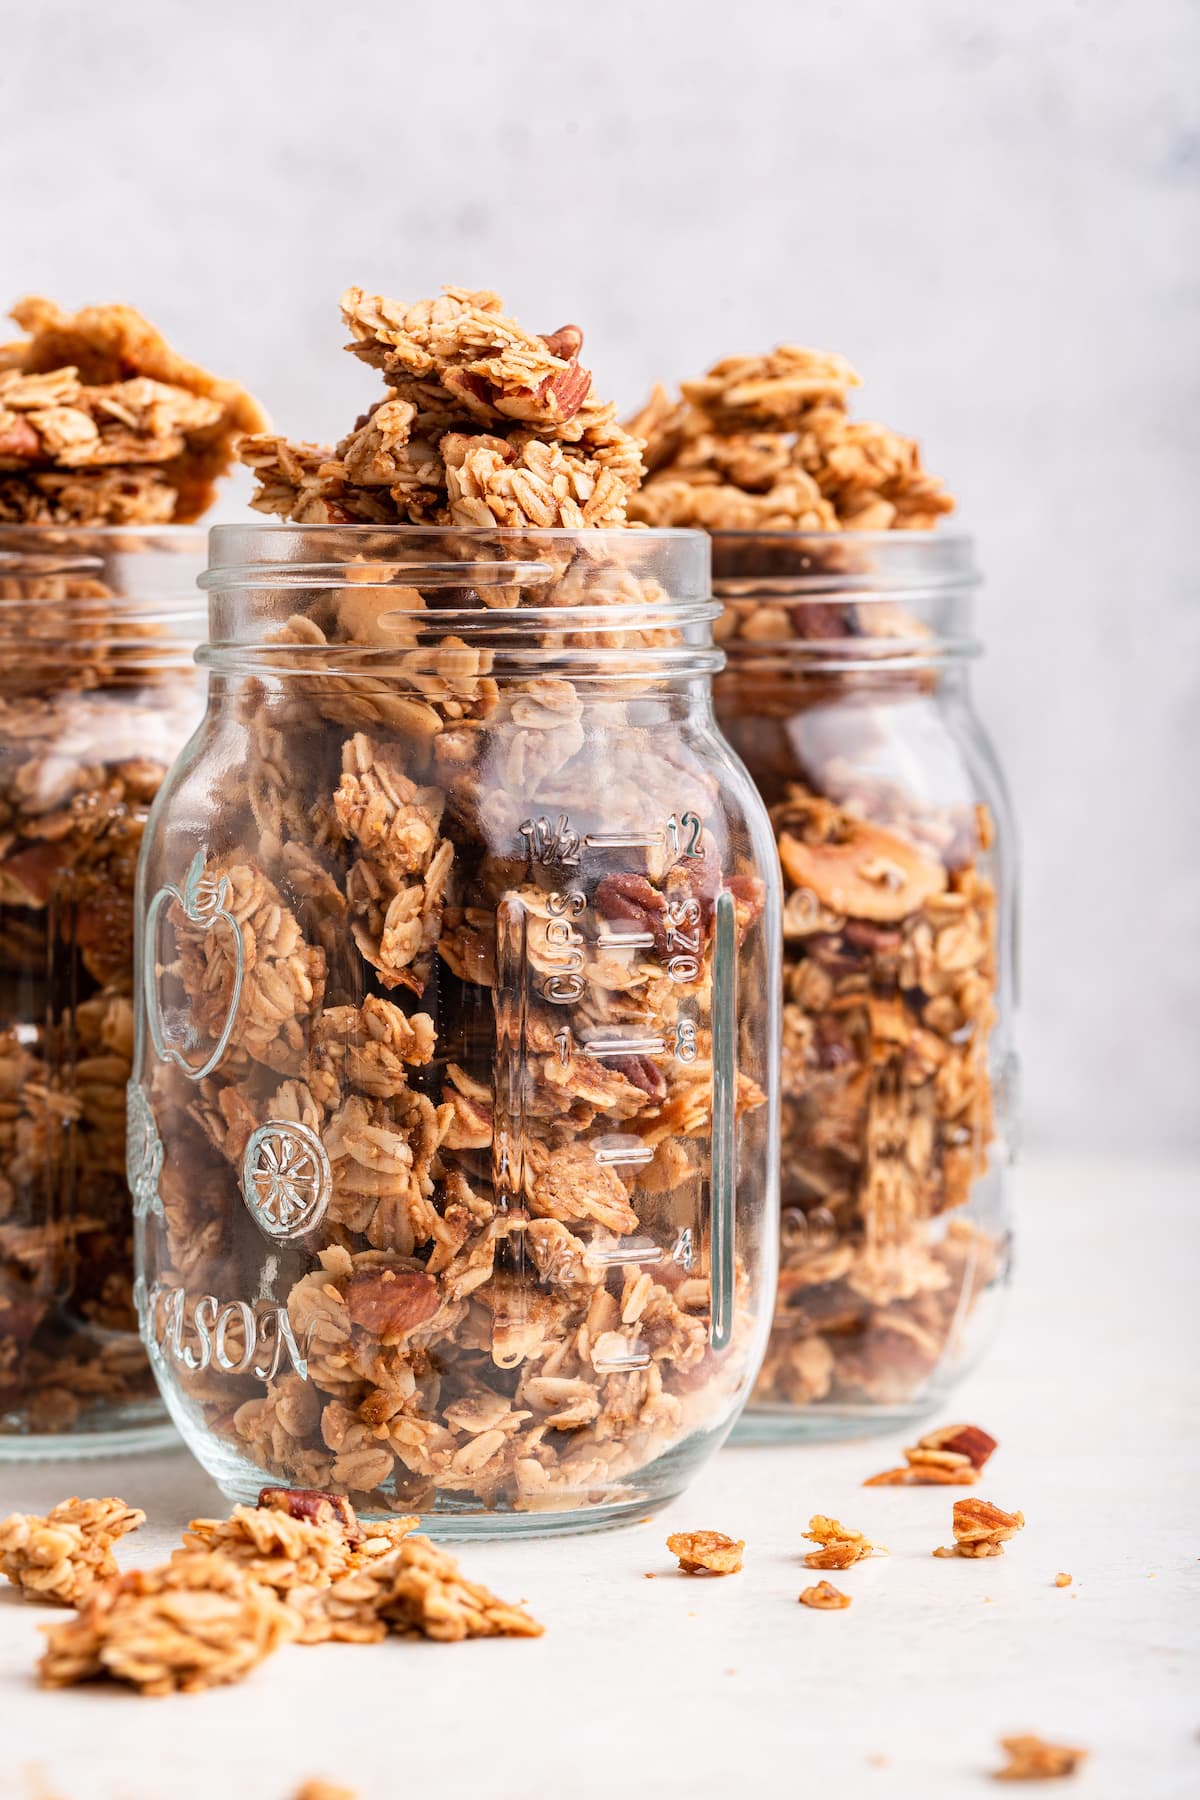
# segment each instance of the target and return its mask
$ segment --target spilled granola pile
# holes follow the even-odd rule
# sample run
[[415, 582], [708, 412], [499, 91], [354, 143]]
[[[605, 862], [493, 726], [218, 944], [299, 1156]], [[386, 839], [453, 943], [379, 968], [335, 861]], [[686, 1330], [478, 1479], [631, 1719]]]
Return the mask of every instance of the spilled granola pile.
[[[413, 1532], [415, 1517], [363, 1528], [345, 1499], [309, 1490], [264, 1490], [256, 1507], [238, 1506], [228, 1520], [196, 1519], [167, 1563], [149, 1570], [109, 1571], [74, 1594], [75, 1617], [45, 1629], [48, 1643], [38, 1668], [42, 1685], [59, 1688], [102, 1677], [127, 1684], [146, 1695], [186, 1692], [237, 1682], [284, 1643], [376, 1643], [392, 1633], [454, 1643], [471, 1637], [540, 1636], [543, 1628], [530, 1614], [464, 1578], [455, 1559]], [[52, 1519], [67, 1507], [121, 1506], [119, 1502], [66, 1502], [48, 1516]]]
[[130, 307], [91, 307], [72, 316], [44, 299], [28, 299], [13, 310], [27, 337], [0, 349], [0, 1431], [60, 1432], [149, 1401], [154, 1386], [135, 1335], [124, 1094], [133, 1058], [133, 882], [139, 846], [150, 804], [199, 707], [190, 661], [199, 607], [193, 584], [204, 559], [201, 534], [163, 534], [159, 525], [192, 520], [208, 504], [240, 431], [262, 426], [262, 413], [243, 390], [186, 362]]
[[[383, 372], [385, 394], [334, 448], [251, 437], [242, 454], [258, 476], [257, 508], [301, 524], [379, 527], [305, 540], [304, 557], [332, 570], [308, 589], [271, 595], [270, 675], [242, 677], [234, 701], [244, 747], [220, 785], [218, 843], [194, 863], [166, 837], [156, 867], [163, 902], [149, 922], [163, 1038], [142, 1073], [153, 1178], [146, 1179], [147, 1327], [198, 1434], [280, 1480], [343, 1490], [379, 1508], [558, 1509], [634, 1498], [640, 1470], [734, 1406], [745, 1371], [752, 1294], [743, 1263], [730, 1280], [728, 1337], [714, 1338], [706, 1206], [712, 1126], [712, 962], [717, 923], [762, 957], [764, 885], [733, 841], [714, 774], [659, 712], [638, 656], [679, 640], [653, 571], [655, 540], [620, 527], [640, 471], [638, 447], [595, 391], [574, 326], [540, 337], [505, 316], [495, 295], [455, 290], [410, 307], [351, 288], [342, 301], [351, 352]], [[744, 1067], [729, 1102], [754, 1131], [765, 1131], [764, 1092]], [[752, 1218], [762, 1160], [746, 1128], [741, 1204]], [[621, 653], [621, 682], [583, 680], [578, 664]], [[545, 650], [566, 652], [562, 675], [546, 672]]]
[[[964, 1210], [986, 1168], [995, 1125], [989, 1060], [1000, 976], [992, 817], [953, 781], [959, 754], [937, 713], [934, 678], [920, 654], [932, 627], [872, 577], [892, 565], [865, 535], [930, 530], [955, 504], [910, 439], [851, 414], [857, 375], [841, 356], [785, 345], [762, 357], [727, 357], [673, 398], [661, 387], [628, 428], [645, 439], [648, 476], [630, 511], [649, 525], [701, 525], [713, 533], [715, 589], [726, 608], [717, 630], [730, 662], [714, 686], [719, 721], [770, 805], [785, 883], [781, 1275], [774, 1331], [752, 1405], [776, 1408], [903, 1406], [922, 1395], [997, 1269], [1002, 1245]], [[868, 674], [846, 665], [863, 642], [874, 659]], [[916, 544], [903, 567], [920, 588]], [[936, 793], [948, 769], [952, 799]]]

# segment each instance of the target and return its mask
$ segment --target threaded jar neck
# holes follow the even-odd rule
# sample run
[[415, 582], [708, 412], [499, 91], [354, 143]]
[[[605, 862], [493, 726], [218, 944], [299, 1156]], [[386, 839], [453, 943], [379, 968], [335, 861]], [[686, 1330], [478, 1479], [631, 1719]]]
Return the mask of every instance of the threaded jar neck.
[[81, 669], [93, 671], [89, 685], [105, 685], [109, 679], [190, 669], [203, 628], [203, 603], [196, 584], [205, 559], [205, 532], [187, 527], [104, 527], [0, 526], [0, 689], [75, 684]]
[[713, 593], [724, 609], [715, 633], [733, 668], [760, 670], [819, 666], [825, 672], [885, 670], [889, 673], [961, 661], [979, 653], [973, 630], [974, 593], [980, 582], [971, 539], [964, 534], [915, 531], [825, 533], [754, 531], [713, 533]]
[[540, 674], [619, 679], [641, 674], [671, 681], [712, 675], [724, 662], [711, 637], [720, 609], [712, 600], [708, 537], [700, 532], [621, 530], [462, 530], [438, 527], [364, 526], [224, 526], [211, 533], [209, 568], [200, 580], [209, 597], [209, 635], [199, 660], [218, 671], [252, 670], [259, 674], [358, 673], [376, 678], [439, 672], [451, 638], [487, 655], [492, 675], [522, 677]]

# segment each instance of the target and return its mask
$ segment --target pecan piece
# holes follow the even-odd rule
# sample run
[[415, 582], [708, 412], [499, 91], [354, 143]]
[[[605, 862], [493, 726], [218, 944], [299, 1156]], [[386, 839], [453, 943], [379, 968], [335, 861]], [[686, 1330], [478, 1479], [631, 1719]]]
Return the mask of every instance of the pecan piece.
[[667, 1548], [678, 1557], [680, 1570], [689, 1575], [724, 1575], [742, 1571], [745, 1540], [733, 1540], [725, 1534], [717, 1531], [697, 1531], [671, 1534], [667, 1540]]
[[956, 1555], [973, 1558], [1002, 1555], [1004, 1542], [1012, 1538], [1026, 1523], [1022, 1512], [1009, 1513], [987, 1501], [972, 1497], [954, 1501], [953, 1514], [954, 1547], [939, 1548], [932, 1553], [941, 1557]]
[[257, 1504], [260, 1509], [283, 1512], [293, 1519], [338, 1526], [348, 1543], [355, 1544], [363, 1540], [364, 1534], [349, 1499], [345, 1496], [319, 1490], [265, 1486], [260, 1491]]
[[938, 1428], [921, 1436], [915, 1449], [904, 1451], [910, 1462], [919, 1459], [919, 1452], [942, 1452], [966, 1458], [974, 1469], [981, 1470], [997, 1447], [997, 1440], [976, 1425], [955, 1424]]
[[377, 1272], [366, 1271], [353, 1276], [347, 1286], [345, 1296], [347, 1312], [352, 1323], [374, 1333], [383, 1343], [395, 1343], [435, 1315], [440, 1304], [437, 1282], [430, 1275], [385, 1269]]

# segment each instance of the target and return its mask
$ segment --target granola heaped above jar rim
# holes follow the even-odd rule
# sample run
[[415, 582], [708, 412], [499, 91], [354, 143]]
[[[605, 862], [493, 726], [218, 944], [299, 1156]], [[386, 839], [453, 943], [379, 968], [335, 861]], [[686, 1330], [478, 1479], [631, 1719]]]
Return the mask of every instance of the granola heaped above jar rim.
[[31, 295], [14, 305], [11, 316], [27, 335], [0, 347], [0, 522], [38, 524], [150, 524], [194, 521], [214, 502], [217, 480], [231, 467], [240, 436], [265, 429], [267, 418], [257, 401], [238, 383], [214, 376], [179, 355], [149, 321], [128, 304], [89, 306], [71, 314], [48, 299]]
[[924, 470], [918, 444], [882, 425], [850, 417], [849, 392], [861, 383], [851, 364], [838, 355], [785, 344], [765, 355], [722, 358], [701, 378], [683, 382], [678, 400], [659, 384], [642, 410], [626, 422], [627, 431], [644, 442], [648, 478], [630, 506], [630, 518], [649, 525], [701, 527], [710, 531], [861, 531], [929, 529], [955, 504], [940, 482]]
[[494, 292], [446, 287], [438, 298], [409, 305], [351, 286], [342, 297], [340, 313], [352, 336], [347, 350], [385, 375], [386, 391], [332, 448], [264, 433], [246, 440], [240, 455], [259, 480], [254, 509], [300, 523], [410, 523], [482, 528], [580, 529], [622, 526], [643, 470], [638, 442], [618, 423], [616, 405], [598, 399], [590, 372], [579, 361], [584, 334], [573, 324], [544, 335], [528, 331], [507, 315]]

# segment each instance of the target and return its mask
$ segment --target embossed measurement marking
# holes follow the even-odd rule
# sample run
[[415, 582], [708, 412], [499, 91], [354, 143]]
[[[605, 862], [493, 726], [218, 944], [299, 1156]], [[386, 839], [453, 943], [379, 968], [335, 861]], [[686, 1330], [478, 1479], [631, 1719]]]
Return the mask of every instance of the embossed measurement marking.
[[641, 1166], [652, 1161], [655, 1153], [653, 1147], [647, 1145], [635, 1136], [613, 1134], [589, 1140], [597, 1163], [606, 1166]]

